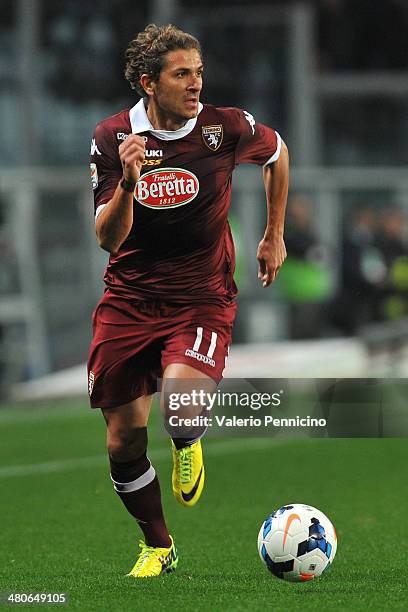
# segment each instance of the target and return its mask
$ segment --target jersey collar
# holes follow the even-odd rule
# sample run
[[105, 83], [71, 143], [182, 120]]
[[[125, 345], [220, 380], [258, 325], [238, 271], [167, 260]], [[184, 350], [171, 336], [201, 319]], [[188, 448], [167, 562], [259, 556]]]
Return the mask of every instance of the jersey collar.
[[[129, 115], [132, 131], [135, 134], [150, 131], [156, 138], [163, 140], [174, 140], [182, 138], [189, 134], [194, 128], [197, 121], [197, 117], [188, 120], [185, 125], [177, 130], [155, 130], [151, 124], [146, 112], [143, 99], [141, 99], [137, 104], [130, 109]], [[198, 109], [199, 114], [203, 108], [203, 105], [199, 103]]]

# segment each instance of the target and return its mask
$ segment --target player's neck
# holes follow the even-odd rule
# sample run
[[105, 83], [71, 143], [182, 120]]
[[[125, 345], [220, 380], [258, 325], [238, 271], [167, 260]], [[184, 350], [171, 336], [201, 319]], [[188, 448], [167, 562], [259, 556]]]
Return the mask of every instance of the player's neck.
[[173, 131], [177, 130], [181, 128], [186, 124], [186, 120], [170, 116], [157, 106], [154, 102], [150, 101], [147, 110], [147, 115], [150, 122], [154, 129], [159, 130]]

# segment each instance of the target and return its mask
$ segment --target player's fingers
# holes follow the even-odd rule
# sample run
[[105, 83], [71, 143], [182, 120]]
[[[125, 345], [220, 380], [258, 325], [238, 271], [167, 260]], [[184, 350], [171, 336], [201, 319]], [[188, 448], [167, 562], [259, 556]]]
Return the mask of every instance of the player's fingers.
[[266, 271], [266, 263], [264, 259], [262, 258], [258, 258], [259, 265], [258, 266], [258, 278], [261, 279], [265, 275]]
[[269, 280], [268, 286], [273, 282], [275, 281], [278, 275], [279, 271], [281, 267], [282, 266], [278, 265], [272, 271], [270, 275]]
[[120, 153], [120, 157], [122, 158], [129, 155], [136, 153], [140, 155], [144, 156], [145, 150], [136, 143], [134, 143], [134, 144], [124, 150], [123, 149]]
[[142, 145], [140, 146], [145, 146], [145, 143], [143, 138], [136, 134], [132, 134], [121, 143], [120, 147], [124, 147], [125, 148], [135, 143]]
[[269, 269], [267, 273], [263, 276], [262, 281], [263, 287], [268, 287], [275, 280], [277, 276], [281, 266], [278, 265], [273, 267]]
[[121, 144], [119, 148], [123, 150], [126, 150], [132, 147], [138, 147], [142, 149], [146, 148], [145, 147], [145, 142], [141, 139], [137, 139], [139, 140], [126, 140], [122, 143]]
[[119, 147], [119, 154], [120, 156], [132, 150], [138, 149], [144, 152], [145, 150], [145, 145], [143, 139], [138, 139], [140, 140], [125, 140]]
[[266, 273], [262, 275], [261, 274], [260, 278], [263, 287], [267, 287], [271, 283], [271, 279], [269, 273]]
[[263, 287], [267, 287], [271, 284], [272, 280], [272, 276], [270, 273], [266, 273], [266, 274], [262, 276], [262, 283]]
[[133, 152], [127, 153], [121, 157], [122, 164], [125, 164], [126, 166], [134, 164], [140, 164], [142, 163], [144, 159], [144, 154], [139, 151], [135, 151]]
[[135, 161], [143, 161], [144, 157], [143, 153], [139, 151], [133, 151], [122, 156], [121, 161], [127, 163], [132, 163]]

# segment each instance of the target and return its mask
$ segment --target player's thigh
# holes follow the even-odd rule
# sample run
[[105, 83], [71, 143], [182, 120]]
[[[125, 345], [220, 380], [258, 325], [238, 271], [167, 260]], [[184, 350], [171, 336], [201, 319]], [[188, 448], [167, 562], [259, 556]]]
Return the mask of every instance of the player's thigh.
[[209, 375], [187, 364], [174, 362], [176, 363], [170, 363], [165, 369], [163, 375], [163, 380], [167, 380], [178, 379], [188, 380], [211, 379]]
[[104, 418], [107, 426], [107, 444], [110, 455], [127, 453], [133, 455], [135, 451], [142, 450], [147, 443], [146, 429], [148, 422], [153, 396], [149, 395], [147, 396], [142, 396], [130, 402], [114, 408], [105, 408], [101, 409]]
[[134, 302], [117, 297], [107, 292], [96, 308], [93, 319], [93, 337], [89, 352], [88, 367], [88, 391], [92, 408], [109, 409], [128, 405], [132, 407], [134, 399], [154, 393], [157, 388], [157, 380], [161, 375], [161, 353], [162, 343], [156, 336], [154, 313], [151, 306], [142, 302]]
[[187, 364], [181, 363], [171, 363], [164, 370], [160, 400], [160, 408], [162, 413], [165, 418], [169, 418], [176, 405], [178, 406], [178, 414], [184, 418], [193, 418], [206, 410], [208, 394], [212, 394], [216, 391], [217, 383], [207, 374]]
[[102, 408], [101, 410], [108, 428], [114, 430], [118, 430], [136, 427], [146, 427], [148, 422], [153, 396], [152, 394], [147, 396], [142, 396], [128, 403], [112, 408]]

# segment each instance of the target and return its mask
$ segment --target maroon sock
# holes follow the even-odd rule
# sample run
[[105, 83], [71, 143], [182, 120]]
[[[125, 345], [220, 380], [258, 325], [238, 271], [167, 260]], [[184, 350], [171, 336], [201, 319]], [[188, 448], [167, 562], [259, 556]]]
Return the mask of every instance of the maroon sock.
[[145, 453], [140, 457], [132, 462], [120, 463], [110, 459], [111, 471], [111, 477], [116, 491], [130, 514], [135, 518], [143, 532], [146, 544], [155, 547], [169, 547], [171, 542], [164, 518], [161, 500], [160, 486], [155, 471]]

